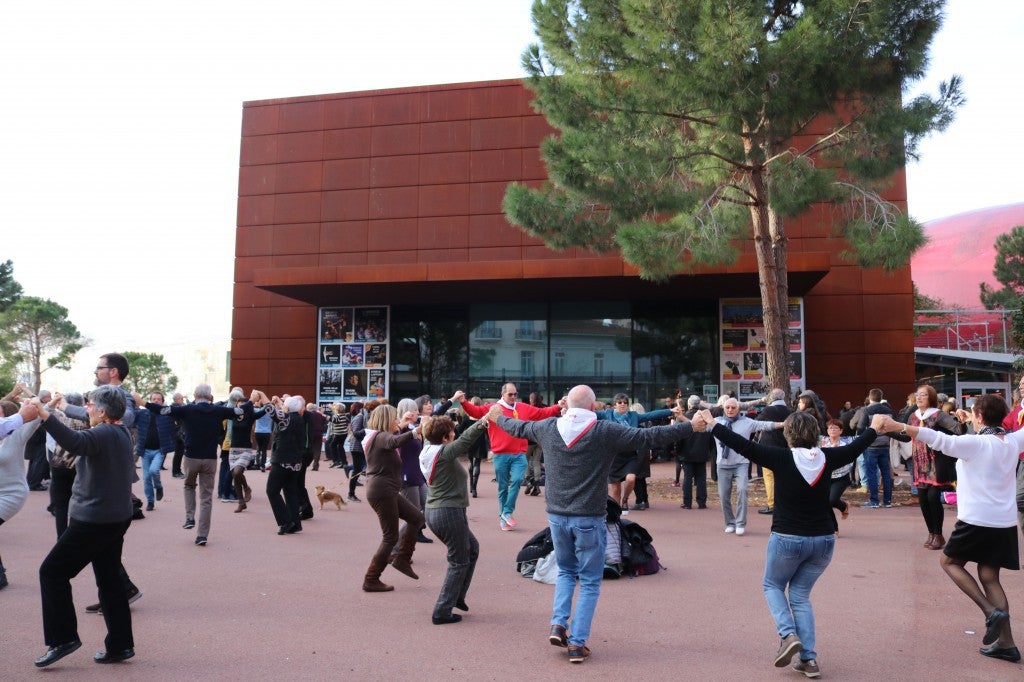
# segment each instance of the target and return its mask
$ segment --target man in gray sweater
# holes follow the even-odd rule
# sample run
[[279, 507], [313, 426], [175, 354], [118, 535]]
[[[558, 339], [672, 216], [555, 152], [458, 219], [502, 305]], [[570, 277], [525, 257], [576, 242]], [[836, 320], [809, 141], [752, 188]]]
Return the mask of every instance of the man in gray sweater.
[[[612, 421], [598, 421], [594, 411], [595, 395], [590, 386], [578, 385], [568, 392], [566, 414], [541, 421], [523, 421], [503, 416], [498, 419], [498, 425], [513, 437], [527, 439], [538, 444], [545, 454], [546, 480], [545, 492], [546, 508], [558, 567], [549, 640], [555, 646], [568, 647], [570, 663], [581, 663], [591, 654], [587, 646], [592, 618], [599, 596], [603, 572], [606, 538], [607, 481], [612, 461], [617, 452], [667, 446], [690, 435], [693, 431], [689, 423], [640, 429], [627, 427]], [[570, 636], [568, 629], [574, 592], [578, 580], [580, 588]]]

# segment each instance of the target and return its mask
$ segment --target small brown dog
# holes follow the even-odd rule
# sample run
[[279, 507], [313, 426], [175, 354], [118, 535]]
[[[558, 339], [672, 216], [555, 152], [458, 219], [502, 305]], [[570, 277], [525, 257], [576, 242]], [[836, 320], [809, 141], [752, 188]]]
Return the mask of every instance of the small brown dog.
[[315, 486], [316, 496], [320, 503], [320, 509], [323, 510], [325, 503], [333, 502], [339, 511], [343, 505], [347, 505], [342, 496], [334, 492], [326, 490], [324, 486], [320, 485]]

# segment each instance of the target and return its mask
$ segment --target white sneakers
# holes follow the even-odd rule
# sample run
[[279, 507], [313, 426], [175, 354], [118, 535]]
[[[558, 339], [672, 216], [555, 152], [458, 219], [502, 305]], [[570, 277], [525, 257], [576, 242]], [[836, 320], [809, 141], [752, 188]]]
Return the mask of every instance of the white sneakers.
[[724, 531], [726, 534], [730, 534], [734, 533], [738, 536], [741, 536], [745, 535], [745, 527], [741, 526], [726, 526]]
[[734, 526], [726, 526], [724, 532], [728, 534], [733, 533], [737, 530]]

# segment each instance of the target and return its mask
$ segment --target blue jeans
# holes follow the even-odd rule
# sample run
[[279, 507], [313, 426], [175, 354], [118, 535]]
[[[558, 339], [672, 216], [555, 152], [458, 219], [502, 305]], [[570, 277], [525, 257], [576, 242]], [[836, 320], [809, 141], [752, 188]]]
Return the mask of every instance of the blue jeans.
[[879, 503], [878, 489], [879, 485], [878, 481], [879, 471], [881, 472], [883, 487], [883, 504], [891, 504], [892, 500], [893, 483], [891, 473], [890, 457], [888, 448], [868, 448], [864, 453], [864, 457], [870, 503]]
[[165, 454], [158, 449], [150, 450], [143, 450], [141, 458], [142, 475], [144, 483], [144, 491], [147, 502], [154, 502], [154, 490], [162, 488], [160, 473]]
[[814, 585], [831, 561], [835, 544], [834, 534], [810, 537], [789, 535], [772, 532], [768, 543], [763, 588], [768, 606], [780, 637], [784, 637], [795, 632], [802, 644], [801, 660], [816, 660], [814, 615], [809, 596]]
[[516, 454], [497, 454], [492, 458], [498, 487], [498, 494], [499, 514], [506, 514], [510, 515], [514, 513], [517, 499], [527, 466], [527, 459], [525, 453]]
[[[558, 570], [553, 601], [552, 625], [560, 625], [570, 630], [569, 643], [574, 646], [584, 646], [590, 637], [590, 627], [599, 596], [603, 573], [606, 542], [605, 517], [567, 516], [548, 513], [548, 518]], [[572, 617], [571, 628], [569, 624], [573, 598], [577, 580], [580, 586], [575, 613]]]

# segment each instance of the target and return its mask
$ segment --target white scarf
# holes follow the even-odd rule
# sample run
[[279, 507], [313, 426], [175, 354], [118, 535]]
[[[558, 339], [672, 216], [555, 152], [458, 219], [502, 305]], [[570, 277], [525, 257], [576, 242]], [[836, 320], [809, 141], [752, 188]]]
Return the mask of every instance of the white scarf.
[[512, 412], [512, 418], [519, 418], [516, 409], [516, 405], [519, 403], [510, 404], [503, 399], [498, 400], [497, 404], [503, 408], [508, 410]]
[[598, 421], [595, 412], [581, 408], [569, 408], [563, 416], [557, 419], [557, 428], [566, 446], [571, 447]]
[[432, 484], [437, 460], [443, 445], [427, 443], [423, 447], [419, 456], [419, 462], [420, 468], [428, 484]]
[[363, 449], [364, 453], [368, 453], [370, 443], [378, 431], [366, 428], [364, 437], [361, 442]]
[[932, 415], [939, 411], [938, 408], [932, 407], [928, 407], [922, 412], [919, 408], [916, 412], [918, 419], [922, 422], [927, 419]]
[[803, 448], [792, 448], [792, 453], [794, 462], [801, 475], [807, 482], [810, 486], [814, 486], [823, 474], [825, 467], [825, 456], [822, 450], [818, 446], [811, 449]]

